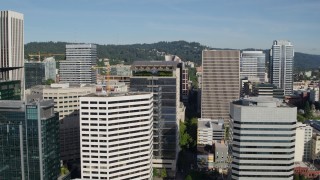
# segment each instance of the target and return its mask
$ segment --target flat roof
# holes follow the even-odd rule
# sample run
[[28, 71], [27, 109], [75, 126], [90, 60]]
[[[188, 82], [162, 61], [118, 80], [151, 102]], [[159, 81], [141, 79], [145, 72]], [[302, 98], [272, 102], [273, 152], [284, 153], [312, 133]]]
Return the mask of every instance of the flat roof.
[[136, 66], [176, 66], [180, 63], [179, 62], [173, 61], [134, 61], [132, 65], [133, 67]]
[[126, 96], [141, 95], [145, 95], [150, 94], [152, 93], [144, 92], [121, 92], [117, 93], [111, 92], [109, 94], [105, 93], [92, 93], [82, 96], [83, 97], [115, 97]]

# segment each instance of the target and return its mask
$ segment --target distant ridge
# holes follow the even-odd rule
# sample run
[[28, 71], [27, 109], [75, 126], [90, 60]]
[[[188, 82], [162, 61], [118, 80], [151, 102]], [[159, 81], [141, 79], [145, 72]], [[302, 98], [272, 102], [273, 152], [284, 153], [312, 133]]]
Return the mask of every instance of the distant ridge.
[[[163, 54], [171, 54], [179, 56], [183, 60], [192, 61], [200, 65], [201, 61], [202, 50], [207, 49], [214, 49], [196, 42], [176, 41], [169, 42], [163, 41], [157, 43], [145, 44], [117, 45], [98, 45], [97, 53], [99, 58], [107, 58], [111, 59], [113, 63], [117, 63], [122, 61], [126, 64], [130, 64], [134, 61], [139, 60], [164, 60]], [[51, 42], [32, 42], [25, 44], [25, 57], [28, 58], [28, 54], [37, 54], [39, 51], [43, 54], [47, 53], [58, 54], [65, 53], [65, 46], [67, 42]], [[297, 70], [306, 70], [319, 68], [320, 64], [320, 55], [314, 55], [297, 52], [295, 52], [295, 59], [294, 68]], [[61, 56], [56, 56], [57, 60], [66, 58]], [[260, 49], [246, 48], [248, 49], [243, 50], [262, 50]], [[228, 48], [213, 48], [216, 49], [230, 49]]]

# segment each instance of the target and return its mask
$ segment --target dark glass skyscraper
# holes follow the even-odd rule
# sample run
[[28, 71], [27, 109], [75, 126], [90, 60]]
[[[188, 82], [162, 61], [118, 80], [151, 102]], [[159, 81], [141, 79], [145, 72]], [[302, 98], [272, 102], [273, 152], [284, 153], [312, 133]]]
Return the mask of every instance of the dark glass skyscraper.
[[52, 100], [47, 101], [42, 101], [26, 103], [22, 101], [0, 101], [0, 179], [7, 179], [46, 180], [57, 179], [60, 173], [59, 148], [59, 124], [58, 113], [54, 113], [53, 109], [54, 105]]
[[24, 67], [25, 69], [25, 88], [28, 89], [32, 87], [32, 86], [39, 85], [43, 85], [45, 82], [45, 64], [41, 62], [26, 62]]
[[167, 168], [175, 171], [177, 155], [179, 150], [178, 139], [179, 135], [178, 134], [179, 118], [177, 114], [180, 101], [180, 70], [178, 67], [179, 62], [167, 61], [153, 61], [149, 62], [145, 61], [137, 61], [132, 64], [133, 75], [130, 79], [130, 91], [153, 92], [154, 96], [154, 128], [153, 153], [154, 151], [153, 160], [153, 167], [158, 168]]

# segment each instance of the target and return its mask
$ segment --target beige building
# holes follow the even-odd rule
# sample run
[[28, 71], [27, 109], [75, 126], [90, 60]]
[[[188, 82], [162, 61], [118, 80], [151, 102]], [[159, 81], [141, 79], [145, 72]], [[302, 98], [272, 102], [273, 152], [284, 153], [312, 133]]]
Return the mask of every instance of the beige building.
[[55, 104], [54, 107], [54, 111], [59, 112], [60, 128], [60, 142], [61, 160], [74, 160], [80, 158], [80, 146], [79, 115], [79, 97], [92, 93], [96, 92], [96, 85], [69, 85], [69, 82], [64, 84], [51, 84], [51, 86], [36, 86], [27, 91], [27, 99], [38, 99], [36, 98], [45, 99], [53, 99]]
[[311, 159], [313, 160], [320, 159], [320, 134], [313, 134], [312, 139], [311, 155]]
[[233, 100], [238, 99], [240, 94], [240, 83], [239, 79], [240, 73], [240, 68], [239, 64], [240, 60], [240, 51], [236, 50], [204, 50], [202, 53], [202, 66], [203, 70], [202, 75], [201, 114], [201, 118], [216, 119], [224, 119], [225, 123], [229, 121], [229, 103]]

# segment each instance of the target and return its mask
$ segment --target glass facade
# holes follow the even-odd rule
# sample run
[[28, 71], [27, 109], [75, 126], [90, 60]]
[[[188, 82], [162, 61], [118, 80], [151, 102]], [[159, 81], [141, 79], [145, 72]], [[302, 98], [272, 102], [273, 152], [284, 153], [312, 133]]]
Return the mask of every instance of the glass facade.
[[28, 62], [24, 64], [25, 72], [25, 88], [28, 89], [32, 87], [32, 86], [39, 85], [43, 85], [45, 82], [45, 64], [40, 62]]
[[154, 122], [154, 159], [175, 159], [176, 153], [177, 134], [176, 111], [177, 89], [176, 91], [177, 78], [173, 77], [131, 77], [130, 81], [130, 85], [131, 91], [139, 91], [141, 92], [145, 91], [150, 92], [154, 92], [154, 111], [157, 111], [159, 113], [155, 113]]
[[19, 80], [15, 80], [11, 81], [4, 81], [0, 82], [0, 100], [20, 100], [21, 98], [21, 81]]
[[1, 101], [0, 104], [0, 179], [22, 179], [22, 177], [29, 180], [47, 179], [49, 180], [58, 178], [60, 172], [59, 147], [59, 124], [58, 113], [53, 113], [53, 101], [52, 105], [48, 104], [49, 101], [39, 102], [25, 105], [23, 101]]

